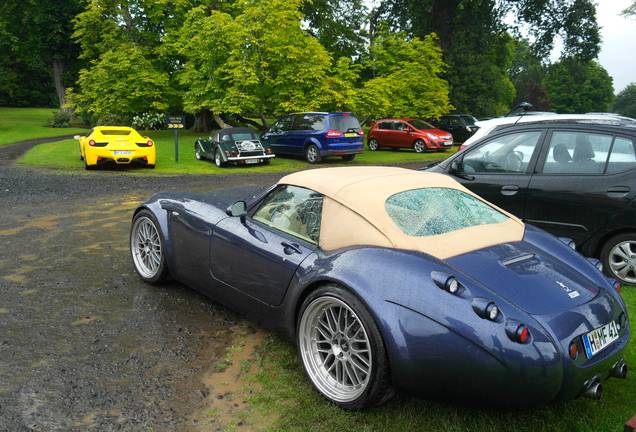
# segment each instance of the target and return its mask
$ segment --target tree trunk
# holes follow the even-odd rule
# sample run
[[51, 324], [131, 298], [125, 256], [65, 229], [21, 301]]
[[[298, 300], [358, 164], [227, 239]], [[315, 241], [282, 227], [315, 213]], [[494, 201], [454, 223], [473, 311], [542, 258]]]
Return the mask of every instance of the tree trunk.
[[209, 110], [204, 110], [197, 112], [194, 116], [194, 122], [193, 126], [191, 130], [194, 132], [209, 132], [213, 128], [211, 114]]
[[227, 123], [221, 118], [219, 114], [215, 113], [212, 113], [212, 115], [217, 124], [222, 128], [228, 128], [233, 126]]
[[259, 114], [262, 122], [263, 128], [269, 128], [269, 125], [265, 116], [262, 112], [260, 113]]
[[53, 78], [59, 105], [60, 109], [64, 111], [65, 99], [65, 89], [63, 81], [64, 64], [62, 60], [53, 60], [52, 63], [53, 74]]
[[241, 122], [257, 128], [261, 130], [265, 129], [267, 125], [263, 124], [259, 124], [257, 121], [247, 118], [246, 118], [238, 114], [234, 115], [234, 116], [237, 120]]
[[[453, 18], [456, 14], [459, 6], [459, 0], [434, 0], [432, 4], [431, 17], [431, 21], [433, 24], [433, 29], [437, 34], [443, 51], [445, 52], [450, 45], [452, 36], [451, 31], [451, 23]], [[425, 35], [417, 35], [422, 37]]]

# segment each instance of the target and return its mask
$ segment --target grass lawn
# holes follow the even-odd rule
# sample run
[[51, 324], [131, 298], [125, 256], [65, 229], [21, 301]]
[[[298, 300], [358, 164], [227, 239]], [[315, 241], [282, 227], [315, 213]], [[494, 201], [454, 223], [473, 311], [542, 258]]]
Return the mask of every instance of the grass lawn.
[[[245, 166], [217, 168], [212, 161], [197, 161], [194, 156], [194, 142], [198, 134], [181, 130], [179, 138], [179, 162], [174, 162], [174, 140], [172, 131], [149, 131], [142, 134], [149, 136], [155, 141], [158, 155], [158, 161], [155, 169], [132, 167], [127, 167], [126, 172], [138, 174], [221, 174], [259, 172], [276, 172], [293, 171], [309, 167], [308, 163], [301, 159], [289, 159], [277, 157], [268, 166]], [[34, 147], [19, 160], [21, 164], [68, 170], [83, 170], [83, 162], [79, 160], [79, 152], [77, 140], [66, 140], [60, 142], [41, 144]], [[374, 152], [366, 151], [362, 154], [356, 156], [354, 162], [344, 163], [341, 158], [331, 158], [319, 166], [350, 165], [363, 164], [368, 165], [395, 164], [425, 162], [432, 160], [443, 159], [457, 149], [453, 148], [445, 153], [432, 153], [418, 154], [411, 150], [403, 150], [397, 151], [383, 150]]]
[[[269, 419], [268, 430], [303, 431], [344, 430], [349, 431], [420, 431], [435, 432], [496, 431], [527, 432], [550, 431], [622, 431], [624, 423], [636, 413], [636, 374], [632, 372], [625, 381], [613, 379], [603, 382], [604, 394], [602, 401], [583, 399], [550, 405], [539, 409], [512, 412], [492, 411], [429, 401], [402, 396], [381, 407], [361, 412], [347, 412], [328, 403], [314, 391], [304, 374], [295, 348], [286, 341], [277, 336], [268, 336], [259, 351], [258, 367], [245, 379], [252, 396], [247, 396], [250, 404], [240, 417], [245, 423], [257, 425], [265, 419]], [[623, 287], [623, 297], [631, 311], [636, 311], [636, 287]], [[632, 340], [627, 349], [625, 359], [630, 366], [636, 364], [636, 346]], [[636, 331], [636, 326], [632, 320], [631, 331]], [[233, 425], [229, 425], [228, 430], [233, 430]]]
[[37, 138], [58, 136], [76, 133], [84, 132], [86, 129], [74, 128], [52, 128], [47, 126], [53, 115], [56, 110], [53, 108], [12, 108], [0, 107], [0, 145], [10, 144], [20, 141]]

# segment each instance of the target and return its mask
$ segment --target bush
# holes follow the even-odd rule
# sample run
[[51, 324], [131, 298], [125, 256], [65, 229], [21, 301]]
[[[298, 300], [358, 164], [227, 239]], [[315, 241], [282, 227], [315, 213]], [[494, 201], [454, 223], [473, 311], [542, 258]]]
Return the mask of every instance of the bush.
[[72, 116], [71, 112], [67, 111], [59, 110], [54, 113], [53, 118], [49, 121], [49, 126], [55, 128], [63, 128], [68, 127], [71, 120]]
[[165, 127], [166, 116], [161, 113], [157, 113], [147, 112], [133, 117], [132, 122], [132, 126], [137, 129], [146, 130], [154, 130], [161, 129]]
[[130, 120], [127, 116], [118, 114], [106, 113], [100, 116], [97, 121], [97, 126], [126, 126], [130, 124]]

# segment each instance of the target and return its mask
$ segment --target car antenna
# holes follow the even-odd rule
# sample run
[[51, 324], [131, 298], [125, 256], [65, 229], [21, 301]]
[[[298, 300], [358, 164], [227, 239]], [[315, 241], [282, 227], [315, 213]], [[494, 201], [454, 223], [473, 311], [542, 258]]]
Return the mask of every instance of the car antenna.
[[519, 116], [519, 117], [514, 123], [515, 126], [529, 110], [533, 108], [533, 105], [527, 102], [521, 102], [513, 108], [510, 112], [505, 115], [505, 117], [508, 117], [516, 111], [518, 110], [522, 110], [522, 112]]

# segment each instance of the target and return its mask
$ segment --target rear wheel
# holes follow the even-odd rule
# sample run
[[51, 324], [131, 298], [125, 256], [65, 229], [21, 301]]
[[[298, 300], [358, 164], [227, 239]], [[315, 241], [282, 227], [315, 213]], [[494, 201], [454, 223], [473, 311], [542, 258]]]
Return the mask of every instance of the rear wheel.
[[204, 158], [201, 153], [198, 145], [195, 144], [195, 158], [198, 160], [202, 160]]
[[215, 151], [215, 155], [214, 159], [216, 166], [220, 168], [224, 166], [224, 161], [223, 161], [221, 153], [219, 149], [217, 148]]
[[414, 142], [414, 146], [413, 146], [416, 153], [422, 153], [426, 151], [426, 146], [423, 140], [419, 139]]
[[379, 145], [378, 141], [374, 138], [373, 138], [368, 141], [368, 146], [369, 150], [374, 151], [375, 151], [379, 149]]
[[89, 165], [84, 157], [84, 164], [85, 170], [93, 170], [98, 166], [96, 165]]
[[609, 276], [620, 280], [621, 282], [629, 284], [636, 284], [636, 233], [623, 233], [610, 238], [604, 245], [601, 251], [601, 258], [605, 273]]
[[347, 162], [353, 161], [355, 158], [355, 154], [348, 154], [350, 155], [346, 155], [342, 156], [342, 159]]
[[392, 397], [393, 391], [391, 387], [388, 360], [381, 336], [376, 324], [365, 306], [353, 295], [339, 286], [331, 284], [312, 291], [303, 303], [297, 325], [297, 341], [300, 357], [306, 373], [317, 390], [329, 400], [346, 409], [360, 409], [381, 404]]
[[310, 144], [305, 150], [305, 157], [307, 161], [311, 164], [313, 164], [321, 162], [321, 156], [318, 149], [314, 144]]
[[164, 246], [164, 242], [160, 231], [159, 226], [151, 212], [147, 210], [143, 210], [135, 215], [130, 232], [130, 249], [134, 267], [141, 279], [148, 283], [155, 284], [161, 283], [166, 279], [168, 272], [165, 261]]

